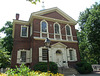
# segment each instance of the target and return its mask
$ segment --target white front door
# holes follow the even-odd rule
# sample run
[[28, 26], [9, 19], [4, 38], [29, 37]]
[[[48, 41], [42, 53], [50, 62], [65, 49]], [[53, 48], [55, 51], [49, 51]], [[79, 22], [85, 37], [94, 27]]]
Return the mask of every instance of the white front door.
[[56, 62], [58, 66], [58, 67], [62, 67], [63, 65], [62, 61], [63, 63], [63, 59], [62, 52], [59, 50], [57, 50], [56, 53]]

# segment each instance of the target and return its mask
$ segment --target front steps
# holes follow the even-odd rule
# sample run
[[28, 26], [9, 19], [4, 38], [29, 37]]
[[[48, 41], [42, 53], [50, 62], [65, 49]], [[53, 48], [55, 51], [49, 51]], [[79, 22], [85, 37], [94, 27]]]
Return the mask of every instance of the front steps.
[[72, 68], [59, 67], [58, 70], [58, 72], [64, 74], [64, 76], [72, 75], [73, 76], [77, 74], [79, 74], [76, 69]]

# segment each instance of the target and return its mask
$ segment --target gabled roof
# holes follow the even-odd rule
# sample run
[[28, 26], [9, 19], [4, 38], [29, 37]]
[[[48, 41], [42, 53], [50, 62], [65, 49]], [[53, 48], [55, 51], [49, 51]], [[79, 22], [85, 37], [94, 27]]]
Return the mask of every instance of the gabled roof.
[[64, 12], [58, 8], [56, 7], [48, 9], [47, 9], [36, 12], [34, 12], [30, 15], [35, 16], [40, 17], [38, 16], [48, 18], [44, 16], [42, 16], [42, 15], [53, 12], [55, 11], [61, 15], [67, 20], [68, 20], [67, 23], [70, 24], [76, 25], [77, 23], [77, 21], [76, 21]]
[[58, 47], [56, 48], [60, 47], [61, 48], [66, 47], [64, 48], [68, 47], [64, 44], [60, 42], [56, 43], [50, 46], [53, 47]]

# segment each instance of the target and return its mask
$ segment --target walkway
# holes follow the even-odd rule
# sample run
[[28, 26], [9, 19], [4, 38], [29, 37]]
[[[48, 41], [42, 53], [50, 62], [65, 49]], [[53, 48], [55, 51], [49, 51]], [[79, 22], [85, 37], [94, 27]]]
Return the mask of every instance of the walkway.
[[95, 72], [91, 74], [85, 74], [73, 75], [65, 75], [68, 76], [100, 76], [100, 72]]

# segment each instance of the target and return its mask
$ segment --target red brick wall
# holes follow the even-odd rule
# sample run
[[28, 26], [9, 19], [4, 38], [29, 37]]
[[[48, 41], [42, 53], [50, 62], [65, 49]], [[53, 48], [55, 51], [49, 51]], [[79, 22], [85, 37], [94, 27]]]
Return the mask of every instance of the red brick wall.
[[[34, 37], [40, 37], [40, 32], [39, 34], [40, 30], [40, 22], [43, 20], [38, 19], [34, 19], [33, 23], [34, 27], [33, 26], [34, 33]], [[49, 38], [54, 38], [54, 24], [55, 22], [50, 21], [46, 21], [48, 22], [48, 26]], [[63, 41], [64, 40], [66, 40], [66, 35], [65, 28], [66, 24], [64, 24], [58, 23], [60, 24], [60, 28]], [[77, 39], [75, 27], [74, 25], [70, 25], [71, 27], [72, 34], [73, 38], [73, 40], [77, 41]]]
[[[16, 63], [17, 59], [17, 51], [21, 49], [29, 50], [31, 45], [30, 43], [31, 39], [30, 38], [30, 30], [29, 32], [30, 28], [30, 26], [28, 32], [28, 37], [26, 38], [20, 36], [21, 28], [21, 24], [16, 24], [15, 26], [15, 30], [13, 44], [13, 48], [12, 52], [11, 65], [12, 68], [16, 66], [14, 65], [17, 65], [17, 61]], [[27, 24], [26, 26], [28, 26]]]
[[[33, 43], [33, 59], [32, 66], [37, 63], [39, 62], [39, 47], [43, 47], [44, 45], [44, 40], [34, 40]], [[77, 60], [80, 61], [80, 56], [79, 52], [78, 43], [74, 43], [66, 42], [60, 42], [66, 45], [68, 49], [69, 48], [73, 48], [76, 49], [77, 56]], [[68, 61], [69, 65], [74, 65], [76, 62], [77, 61], [73, 62], [69, 62]], [[51, 45], [56, 44], [54, 43], [59, 43], [55, 41], [51, 41]]]
[[[45, 46], [44, 45], [44, 40], [34, 40], [33, 36], [34, 37], [40, 37], [40, 22], [43, 20], [39, 19], [34, 19], [33, 22], [32, 32], [32, 36], [30, 38], [30, 26], [28, 25], [26, 26], [29, 26], [29, 32], [28, 30], [29, 34], [28, 32], [28, 38], [26, 38], [20, 37], [21, 28], [21, 24], [16, 24], [15, 27], [14, 40], [13, 47], [12, 56], [11, 67], [15, 67], [17, 59], [17, 52], [20, 48], [21, 49], [29, 50], [31, 47], [33, 51], [32, 56], [33, 54], [32, 58], [33, 62], [31, 63], [31, 67], [33, 67], [33, 65], [39, 62], [39, 47]], [[76, 49], [79, 62], [80, 60], [79, 50], [78, 47], [78, 43], [73, 43], [63, 42], [63, 45], [64, 43], [67, 47], [68, 45], [68, 48], [72, 48]], [[50, 38], [54, 38], [54, 25], [52, 25], [56, 22], [48, 21], [46, 22], [48, 22], [48, 26], [49, 36]], [[57, 19], [66, 20], [65, 18], [60, 15], [56, 12], [53, 12], [48, 14], [42, 15], [45, 16], [54, 18], [55, 17]], [[62, 35], [62, 39], [65, 40], [66, 38], [65, 25], [67, 24], [59, 23], [60, 25], [61, 33]], [[77, 40], [75, 26], [71, 25], [72, 35], [74, 36], [73, 39], [76, 40]], [[55, 43], [58, 43], [56, 42], [52, 41], [51, 45]], [[68, 62], [71, 64], [73, 63]]]
[[55, 11], [50, 13], [45, 14], [41, 15], [44, 16], [49, 17], [62, 20], [67, 21], [69, 21], [61, 15]]

